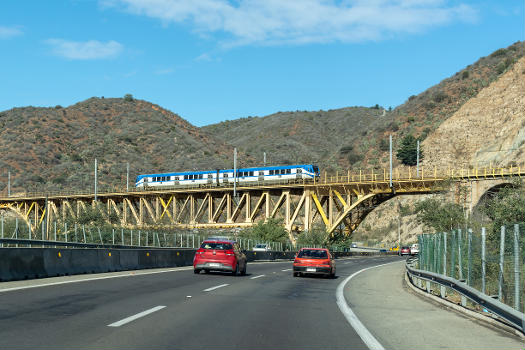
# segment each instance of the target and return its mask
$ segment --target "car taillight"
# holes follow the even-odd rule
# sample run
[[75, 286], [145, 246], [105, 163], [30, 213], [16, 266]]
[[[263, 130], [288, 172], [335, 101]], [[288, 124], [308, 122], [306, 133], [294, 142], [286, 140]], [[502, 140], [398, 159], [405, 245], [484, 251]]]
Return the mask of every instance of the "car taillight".
[[296, 259], [295, 258], [293, 263], [300, 263], [300, 260]]
[[229, 256], [233, 256], [234, 255], [234, 251], [232, 250], [229, 250], [225, 251], [225, 254]]
[[200, 249], [196, 251], [196, 254], [204, 254], [205, 251], [201, 249]]

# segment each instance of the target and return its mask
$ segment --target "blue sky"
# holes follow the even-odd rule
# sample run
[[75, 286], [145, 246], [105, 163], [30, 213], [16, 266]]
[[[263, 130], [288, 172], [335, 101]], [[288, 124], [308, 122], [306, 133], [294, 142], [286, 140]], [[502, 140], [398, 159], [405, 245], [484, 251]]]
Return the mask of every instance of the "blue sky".
[[485, 1], [411, 0], [67, 0], [3, 0], [0, 5], [0, 111], [23, 106], [67, 106], [94, 96], [121, 97], [128, 93], [135, 97], [153, 102], [178, 114], [193, 124], [199, 126], [247, 116], [262, 116], [280, 111], [332, 109], [351, 106], [396, 106], [493, 51], [524, 39], [524, 2], [520, 0]]

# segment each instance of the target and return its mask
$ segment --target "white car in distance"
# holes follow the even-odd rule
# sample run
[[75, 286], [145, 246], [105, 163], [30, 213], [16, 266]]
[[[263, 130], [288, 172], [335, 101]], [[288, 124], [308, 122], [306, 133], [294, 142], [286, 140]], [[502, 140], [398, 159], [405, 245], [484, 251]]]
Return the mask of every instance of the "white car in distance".
[[260, 244], [256, 244], [253, 248], [252, 250], [256, 252], [262, 252], [271, 251], [271, 249], [270, 244], [267, 244], [264, 243]]

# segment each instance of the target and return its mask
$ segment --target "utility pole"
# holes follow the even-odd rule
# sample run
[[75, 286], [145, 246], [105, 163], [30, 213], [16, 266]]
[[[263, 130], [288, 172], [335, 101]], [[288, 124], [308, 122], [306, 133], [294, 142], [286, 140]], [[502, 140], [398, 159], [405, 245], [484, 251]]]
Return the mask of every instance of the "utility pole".
[[237, 150], [238, 149], [234, 148], [234, 176], [233, 174], [234, 182], [234, 199], [236, 196], [236, 190], [237, 172]]
[[129, 192], [129, 162], [127, 162], [126, 165], [126, 169], [127, 173], [126, 178], [126, 191]]
[[392, 178], [392, 136], [390, 133], [389, 138], [389, 166], [390, 178], [389, 185], [391, 189], [393, 187]]
[[265, 167], [266, 163], [266, 152], [263, 152], [263, 164]]
[[419, 168], [420, 152], [420, 142], [421, 141], [417, 140], [417, 167], [416, 169], [417, 173], [417, 177], [419, 177]]
[[95, 176], [94, 185], [94, 201], [97, 201], [97, 160], [95, 157], [95, 168], [94, 172]]

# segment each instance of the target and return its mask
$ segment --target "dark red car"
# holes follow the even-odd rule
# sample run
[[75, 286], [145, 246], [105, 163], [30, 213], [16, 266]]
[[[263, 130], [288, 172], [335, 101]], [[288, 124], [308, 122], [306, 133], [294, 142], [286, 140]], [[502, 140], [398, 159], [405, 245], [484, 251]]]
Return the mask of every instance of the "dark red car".
[[401, 256], [406, 255], [411, 255], [411, 252], [410, 247], [406, 246], [402, 246], [400, 250], [400, 254]]
[[335, 277], [336, 269], [336, 264], [329, 250], [325, 248], [302, 248], [297, 254], [293, 263], [293, 276], [296, 277], [305, 274], [317, 274], [331, 277], [331, 278]]
[[210, 271], [221, 271], [230, 272], [234, 275], [240, 274], [245, 276], [247, 267], [245, 254], [240, 249], [237, 243], [234, 241], [223, 239], [208, 239], [203, 242], [195, 254], [193, 264], [195, 274], [199, 274], [201, 270], [207, 273]]

